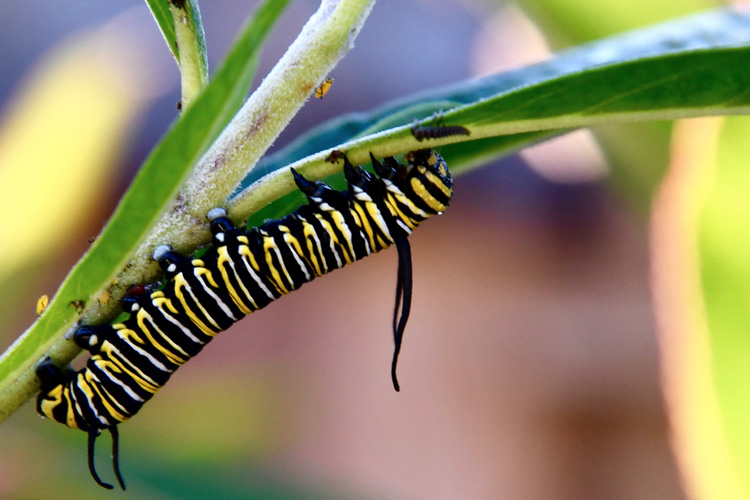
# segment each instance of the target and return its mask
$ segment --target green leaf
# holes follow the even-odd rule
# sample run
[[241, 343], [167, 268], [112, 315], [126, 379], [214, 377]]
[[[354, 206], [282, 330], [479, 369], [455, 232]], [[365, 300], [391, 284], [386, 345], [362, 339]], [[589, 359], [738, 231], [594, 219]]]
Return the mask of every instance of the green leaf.
[[[294, 189], [289, 179], [276, 173], [278, 169], [313, 152], [320, 152], [295, 163], [295, 167], [310, 178], [321, 178], [337, 172], [341, 167], [325, 162], [326, 154], [334, 147], [344, 150], [355, 163], [367, 163], [369, 151], [378, 156], [388, 156], [419, 148], [465, 143], [469, 146], [446, 146], [444, 151], [454, 174], [489, 158], [507, 154], [524, 146], [571, 129], [605, 123], [663, 120], [702, 115], [743, 113], [750, 110], [750, 72], [746, 71], [746, 62], [750, 56], [750, 15], [727, 9], [718, 10], [587, 45], [565, 52], [546, 62], [517, 70], [467, 82], [395, 102], [368, 114], [358, 113], [325, 124], [264, 162], [265, 172], [273, 172], [261, 181], [256, 177], [247, 177], [242, 186], [253, 186], [235, 196], [230, 207], [234, 215], [243, 218], [265, 206], [267, 202]], [[469, 129], [472, 135], [419, 142], [411, 135], [410, 117], [421, 117], [449, 107], [454, 108], [442, 114], [445, 125], [460, 125]], [[360, 135], [395, 125], [401, 126], [367, 136]], [[477, 145], [477, 154], [470, 154], [470, 144]], [[456, 162], [450, 155], [454, 150], [460, 153]], [[429, 118], [421, 123], [429, 125]]]
[[584, 71], [505, 94], [497, 95], [475, 104], [463, 107], [447, 115], [445, 119], [469, 127], [474, 136], [485, 137], [537, 130], [586, 126], [602, 122], [653, 120], [716, 114], [743, 113], [748, 111], [750, 103], [750, 74], [742, 64], [750, 54], [750, 47], [723, 49], [711, 49], [672, 54], [616, 64]]
[[146, 3], [151, 11], [154, 18], [158, 25], [170, 51], [179, 65], [180, 58], [178, 45], [176, 40], [175, 27], [172, 15], [168, 4], [168, 0], [146, 0]]
[[[299, 160], [316, 152], [327, 150], [357, 137], [405, 124], [411, 124], [412, 120], [426, 118], [438, 111], [476, 103], [481, 100], [527, 87], [542, 85], [546, 82], [609, 65], [651, 57], [724, 47], [740, 47], [750, 45], [750, 15], [727, 8], [722, 8], [584, 45], [561, 52], [548, 61], [479, 79], [470, 80], [427, 91], [389, 103], [370, 112], [351, 113], [325, 123], [299, 138], [279, 152], [268, 157], [264, 162], [265, 169], [272, 171]], [[253, 173], [242, 183], [245, 188], [259, 178], [259, 174]]]
[[[34, 391], [33, 374], [29, 369], [46, 352], [69, 359], [78, 349], [70, 342], [58, 342], [57, 348], [50, 349], [54, 341], [79, 318], [76, 309], [69, 305], [89, 298], [98, 290], [107, 288], [117, 271], [123, 267], [131, 254], [176, 195], [181, 184], [199, 158], [230, 120], [243, 100], [254, 72], [262, 42], [288, 2], [281, 0], [267, 0], [244, 28], [214, 79], [153, 151], [114, 213], [108, 225], [83, 258], [70, 273], [46, 311], [4, 354], [0, 362], [0, 420], [7, 416]], [[12, 389], [13, 384], [21, 384], [28, 389], [23, 393]]]

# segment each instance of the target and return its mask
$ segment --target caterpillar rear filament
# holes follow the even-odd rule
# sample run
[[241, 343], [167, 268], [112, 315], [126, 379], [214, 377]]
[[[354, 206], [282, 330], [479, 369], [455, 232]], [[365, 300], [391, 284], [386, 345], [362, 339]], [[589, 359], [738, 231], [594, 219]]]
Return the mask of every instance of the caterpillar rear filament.
[[37, 401], [37, 412], [53, 420], [88, 433], [88, 465], [95, 482], [108, 489], [114, 488], [100, 479], [94, 465], [95, 440], [105, 429], [112, 434], [114, 473], [122, 489], [126, 489], [119, 467], [117, 425], [135, 415], [157, 390], [164, 386], [176, 369], [198, 353], [212, 338], [246, 315], [261, 308], [312, 279], [395, 244], [399, 258], [396, 299], [393, 322], [395, 348], [391, 366], [392, 381], [397, 392], [396, 365], [411, 304], [412, 272], [408, 235], [425, 219], [446, 210], [452, 195], [452, 179], [443, 158], [427, 149], [408, 153], [403, 164], [390, 156], [381, 163], [370, 154], [377, 177], [352, 164], [341, 151], [331, 158], [342, 158], [349, 189], [338, 192], [321, 182], [307, 180], [292, 168], [291, 172], [299, 189], [307, 196], [309, 203], [279, 220], [271, 220], [246, 232], [235, 227], [222, 209], [210, 210], [208, 217], [213, 238], [211, 246], [200, 258], [182, 256], [163, 245], [153, 253], [165, 274], [164, 286], [152, 285], [135, 289], [123, 299], [123, 308], [130, 316], [120, 324], [79, 326], [72, 339], [92, 354], [84, 368], [77, 372], [64, 372], [47, 358], [36, 371], [43, 387]]

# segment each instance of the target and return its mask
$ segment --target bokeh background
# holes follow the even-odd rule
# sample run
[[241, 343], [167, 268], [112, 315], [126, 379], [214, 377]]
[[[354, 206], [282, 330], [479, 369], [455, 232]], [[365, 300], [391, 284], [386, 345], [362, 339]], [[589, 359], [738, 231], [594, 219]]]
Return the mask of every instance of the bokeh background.
[[[401, 393], [392, 392], [389, 373], [392, 344], [390, 328], [396, 273], [396, 252], [386, 252], [314, 282], [233, 327], [184, 368], [132, 421], [121, 427], [121, 464], [130, 492], [140, 498], [523, 499], [683, 499], [680, 477], [672, 454], [660, 383], [654, 316], [649, 288], [648, 209], [658, 179], [668, 165], [669, 123], [608, 127], [573, 134], [457, 178], [453, 205], [443, 216], [427, 222], [412, 238], [415, 282], [413, 307], [400, 362]], [[4, 0], [0, 6], [0, 184], [14, 187], [0, 202], [0, 348], [5, 348], [34, 320], [37, 297], [53, 292], [105, 222], [142, 161], [176, 116], [180, 75], [144, 3], [122, 0], [61, 2]], [[715, 6], [706, 0], [599, 2], [591, 0], [530, 0], [515, 4], [486, 0], [380, 0], [352, 50], [334, 72], [335, 84], [323, 100], [311, 100], [277, 142], [277, 147], [340, 113], [367, 109], [413, 92], [541, 60], [554, 50]], [[92, 482], [86, 468], [85, 435], [41, 420], [29, 403], [0, 427], [0, 499], [82, 499], [112, 497]], [[211, 66], [215, 68], [256, 1], [214, 0], [201, 4]], [[263, 54], [258, 75], [266, 74], [317, 6], [314, 0], [295, 0], [283, 17]], [[105, 481], [111, 479], [107, 436], [99, 441], [98, 468]]]

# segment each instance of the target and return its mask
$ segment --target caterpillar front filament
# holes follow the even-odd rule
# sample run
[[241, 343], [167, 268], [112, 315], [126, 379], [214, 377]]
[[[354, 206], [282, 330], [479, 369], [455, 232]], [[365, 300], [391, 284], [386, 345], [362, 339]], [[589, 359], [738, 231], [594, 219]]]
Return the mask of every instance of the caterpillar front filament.
[[446, 209], [452, 196], [452, 179], [443, 158], [429, 149], [408, 153], [403, 164], [392, 157], [380, 162], [370, 155], [377, 177], [351, 164], [342, 152], [334, 157], [343, 159], [348, 189], [338, 192], [321, 182], [309, 181], [292, 169], [295, 182], [310, 202], [281, 219], [267, 222], [246, 232], [235, 227], [221, 208], [208, 213], [213, 238], [211, 246], [200, 258], [180, 256], [163, 245], [153, 254], [166, 274], [163, 286], [149, 285], [124, 297], [123, 307], [130, 317], [114, 325], [81, 325], [73, 336], [75, 342], [92, 353], [85, 367], [77, 372], [65, 372], [47, 360], [36, 369], [43, 387], [36, 404], [40, 415], [88, 433], [88, 463], [95, 482], [110, 490], [113, 486], [102, 481], [94, 468], [94, 443], [103, 430], [110, 431], [113, 441], [113, 464], [119, 485], [125, 489], [118, 465], [118, 425], [131, 417], [168, 381], [174, 371], [199, 352], [216, 335], [246, 315], [261, 308], [312, 279], [395, 244], [399, 255], [396, 301], [393, 323], [395, 347], [391, 370], [394, 387], [397, 391], [396, 365], [411, 302], [411, 257], [407, 236], [425, 219]]

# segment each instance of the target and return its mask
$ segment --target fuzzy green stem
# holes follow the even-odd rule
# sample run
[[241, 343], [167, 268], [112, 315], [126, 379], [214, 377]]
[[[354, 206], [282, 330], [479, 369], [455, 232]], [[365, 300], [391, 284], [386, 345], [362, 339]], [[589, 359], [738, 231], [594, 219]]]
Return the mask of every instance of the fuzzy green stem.
[[[158, 275], [158, 266], [150, 259], [154, 247], [169, 242], [179, 251], [190, 253], [210, 239], [205, 220], [205, 214], [209, 209], [224, 203], [236, 186], [269, 147], [317, 86], [351, 47], [373, 5], [375, 0], [324, 0], [318, 11], [305, 26], [298, 38], [200, 162], [184, 190], [147, 239], [139, 248], [127, 267], [118, 277], [120, 283], [141, 283], [154, 281]], [[30, 366], [0, 393], [0, 422], [9, 416], [38, 391], [38, 384], [34, 372], [34, 366]], [[95, 300], [84, 313], [83, 323], [94, 324], [109, 320], [120, 296], [113, 293], [111, 299], [104, 305]], [[80, 352], [80, 348], [68, 340], [59, 338], [47, 353], [60, 365], [68, 363]]]
[[[131, 277], [142, 280], [143, 270], [149, 267], [150, 254], [157, 245], [168, 243], [179, 251], [189, 253], [210, 240], [205, 215], [212, 207], [224, 205], [239, 183], [255, 165], [320, 83], [352, 46], [353, 42], [374, 4], [374, 0], [324, 0], [319, 9], [310, 19], [296, 40], [200, 161], [176, 201], [138, 250], [133, 263], [120, 280], [127, 283]], [[155, 273], [146, 277], [151, 280]]]

